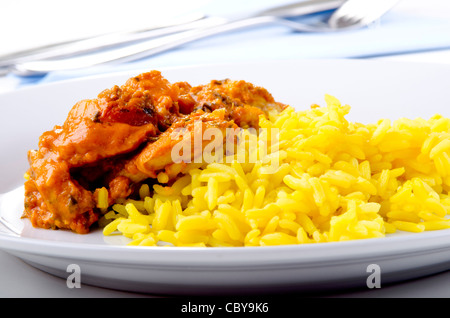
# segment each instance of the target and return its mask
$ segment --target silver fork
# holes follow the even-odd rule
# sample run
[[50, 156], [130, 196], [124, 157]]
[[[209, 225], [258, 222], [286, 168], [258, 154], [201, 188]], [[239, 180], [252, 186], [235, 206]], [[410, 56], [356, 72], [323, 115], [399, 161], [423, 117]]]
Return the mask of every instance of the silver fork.
[[230, 22], [235, 21], [264, 16], [273, 16], [287, 18], [335, 9], [342, 5], [347, 0], [304, 0], [285, 5], [277, 6], [255, 13], [244, 13], [243, 17], [231, 19], [219, 16], [207, 16], [203, 14], [193, 14], [179, 18], [171, 22], [166, 22], [162, 25], [154, 25], [145, 30], [133, 30], [122, 32], [115, 32], [83, 39], [70, 41], [32, 48], [0, 56], [0, 69], [6, 70], [9, 66], [20, 63], [39, 60], [56, 59], [65, 58], [92, 53], [127, 45], [185, 31], [197, 29], [204, 29], [226, 24]]
[[[166, 36], [104, 52], [76, 57], [61, 59], [34, 61], [15, 64], [12, 72], [22, 76], [27, 76], [47, 73], [52, 71], [78, 69], [109, 63], [123, 63], [155, 55], [185, 44], [221, 33], [257, 26], [272, 24], [283, 25], [297, 32], [336, 32], [364, 27], [378, 19], [393, 7], [400, 0], [348, 0], [337, 10], [331, 16], [327, 23], [320, 23], [313, 25], [304, 24], [276, 16], [261, 16], [230, 22], [218, 26], [196, 30], [191, 30]], [[357, 4], [363, 2], [364, 6]]]

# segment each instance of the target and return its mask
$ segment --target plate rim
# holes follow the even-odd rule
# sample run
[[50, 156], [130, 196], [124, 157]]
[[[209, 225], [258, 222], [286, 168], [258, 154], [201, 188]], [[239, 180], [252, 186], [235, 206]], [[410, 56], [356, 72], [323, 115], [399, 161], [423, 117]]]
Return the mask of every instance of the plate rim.
[[19, 87], [15, 90], [0, 93], [0, 99], [4, 96], [25, 92], [29, 90], [37, 90], [51, 88], [52, 86], [67, 85], [79, 82], [105, 80], [109, 78], [113, 78], [131, 76], [137, 75], [143, 72], [154, 70], [161, 71], [163, 76], [165, 71], [171, 72], [179, 70], [183, 70], [204, 68], [208, 68], [212, 66], [218, 67], [237, 66], [249, 66], [253, 67], [257, 65], [280, 64], [284, 64], [289, 65], [293, 63], [305, 64], [306, 63], [317, 63], [324, 64], [329, 63], [333, 64], [337, 63], [346, 64], [366, 64], [396, 66], [405, 66], [408, 68], [420, 68], [424, 67], [442, 70], [447, 68], [450, 72], [450, 64], [442, 64], [419, 61], [407, 61], [375, 59], [347, 58], [306, 58], [302, 59], [294, 58], [276, 59], [248, 61], [239, 61], [216, 63], [201, 63], [184, 65], [168, 66], [162, 66], [154, 68], [144, 68], [141, 66], [125, 70], [94, 74], [51, 81], [45, 81], [37, 85], [29, 84]]
[[[388, 257], [394, 258], [421, 253], [429, 253], [450, 250], [450, 229], [440, 230], [389, 237], [333, 242], [292, 245], [250, 247], [216, 247], [212, 248], [196, 247], [172, 247], [158, 246], [154, 247], [107, 245], [92, 243], [80, 243], [50, 240], [16, 236], [0, 233], [0, 249], [13, 253], [17, 252], [38, 255], [46, 257], [69, 258], [75, 258], [87, 261], [97, 261], [128, 265], [170, 265], [174, 266], [201, 265], [220, 265], [228, 267], [235, 265], [239, 267], [257, 265], [266, 266], [268, 262], [273, 265], [291, 264], [300, 265], [319, 263], [326, 260], [332, 264], [343, 261], [347, 262]], [[172, 263], [181, 257], [186, 257], [181, 265]], [[240, 264], [233, 264], [237, 261], [230, 258], [239, 256]]]

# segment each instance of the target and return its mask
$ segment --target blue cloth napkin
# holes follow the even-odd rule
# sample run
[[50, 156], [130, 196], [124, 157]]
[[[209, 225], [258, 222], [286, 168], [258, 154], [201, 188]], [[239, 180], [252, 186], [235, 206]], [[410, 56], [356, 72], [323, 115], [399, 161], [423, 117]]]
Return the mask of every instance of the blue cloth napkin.
[[[423, 13], [419, 10], [402, 10], [402, 2], [375, 23], [362, 29], [342, 32], [324, 33], [306, 33], [294, 32], [286, 27], [275, 25], [269, 25], [231, 32], [196, 41], [164, 53], [137, 61], [116, 65], [105, 65], [74, 71], [60, 71], [41, 76], [21, 79], [21, 86], [39, 83], [45, 83], [91, 75], [128, 70], [157, 69], [163, 67], [174, 66], [272, 60], [277, 59], [336, 58], [365, 58], [395, 54], [439, 49], [450, 48], [450, 16]], [[203, 11], [212, 15], [231, 16], [254, 10], [260, 10], [292, 1], [274, 1], [270, 0], [256, 1], [231, 1], [212, 1], [203, 7]], [[304, 23], [315, 23], [319, 21], [326, 21], [332, 12], [322, 12], [292, 19]]]

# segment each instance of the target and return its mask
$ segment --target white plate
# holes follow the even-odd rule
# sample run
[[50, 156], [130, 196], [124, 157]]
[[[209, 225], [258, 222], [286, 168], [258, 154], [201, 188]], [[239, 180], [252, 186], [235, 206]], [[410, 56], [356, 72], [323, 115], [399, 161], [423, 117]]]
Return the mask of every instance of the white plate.
[[[450, 234], [448, 230], [390, 236], [386, 238], [344, 242], [290, 246], [243, 248], [221, 248], [125, 247], [119, 237], [103, 237], [100, 230], [81, 236], [70, 232], [45, 230], [32, 228], [27, 220], [20, 219], [23, 202], [22, 183], [22, 177], [27, 167], [26, 150], [36, 147], [39, 134], [63, 122], [71, 106], [78, 100], [95, 97], [101, 90], [124, 82], [127, 78], [140, 72], [141, 71], [56, 83], [0, 95], [2, 114], [0, 121], [1, 177], [0, 186], [0, 215], [11, 228], [0, 227], [0, 248], [47, 272], [67, 279], [67, 265], [76, 264], [81, 268], [82, 283], [130, 291], [163, 294], [195, 294], [325, 290], [337, 288], [359, 287], [366, 288], [366, 281], [371, 273], [369, 265], [375, 264], [380, 267], [382, 284], [397, 282], [450, 269]], [[377, 118], [426, 117], [439, 113], [449, 117], [448, 82], [450, 67], [437, 65], [355, 60], [309, 60], [305, 61], [273, 61], [265, 63], [200, 66], [162, 70], [165, 77], [171, 81], [187, 81], [193, 84], [207, 83], [212, 79], [243, 79], [265, 87], [280, 101], [303, 109], [314, 103], [323, 104], [323, 94], [331, 94], [353, 107], [349, 119], [373, 123]]]

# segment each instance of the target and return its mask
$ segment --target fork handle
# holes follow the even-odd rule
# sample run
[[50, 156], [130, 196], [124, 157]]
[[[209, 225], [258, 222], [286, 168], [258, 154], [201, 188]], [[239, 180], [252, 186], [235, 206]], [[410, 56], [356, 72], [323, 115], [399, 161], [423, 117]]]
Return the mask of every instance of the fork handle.
[[22, 76], [27, 76], [43, 74], [53, 71], [85, 68], [107, 63], [121, 63], [133, 61], [138, 59], [155, 55], [185, 44], [191, 42], [221, 33], [260, 25], [269, 24], [286, 20], [270, 16], [261, 16], [222, 24], [218, 26], [196, 30], [185, 31], [180, 33], [166, 36], [135, 44], [120, 48], [98, 53], [63, 59], [33, 61], [16, 64], [12, 69], [15, 74]]
[[206, 27], [223, 23], [220, 19], [197, 14], [163, 25], [156, 25], [143, 30], [134, 30], [109, 33], [82, 39], [68, 41], [36, 47], [0, 56], [0, 67], [5, 67], [16, 64], [33, 60], [38, 60], [63, 57], [67, 57], [89, 53], [102, 49], [125, 44], [140, 40], [155, 38], [155, 37], [167, 35], [200, 27]]

